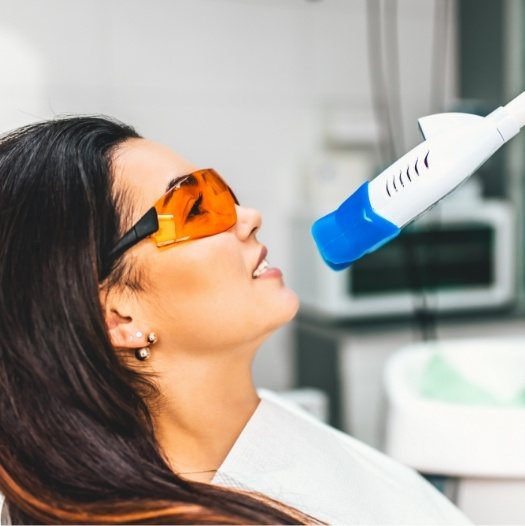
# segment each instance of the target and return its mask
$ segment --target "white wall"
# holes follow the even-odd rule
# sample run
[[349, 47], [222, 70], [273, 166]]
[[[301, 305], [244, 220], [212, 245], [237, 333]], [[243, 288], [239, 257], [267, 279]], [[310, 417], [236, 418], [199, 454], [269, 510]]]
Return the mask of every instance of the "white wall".
[[[166, 143], [200, 166], [214, 166], [230, 181], [241, 201], [261, 209], [265, 221], [259, 238], [269, 246], [269, 260], [291, 274], [287, 221], [297, 166], [318, 147], [324, 107], [340, 104], [364, 122], [372, 119], [370, 85], [367, 66], [365, 0], [159, 0], [26, 0], [19, 2], [0, 0], [0, 130], [62, 113], [108, 113], [134, 125], [144, 136]], [[410, 142], [417, 140], [415, 118], [429, 111], [429, 94], [433, 0], [400, 0], [401, 71], [404, 93], [404, 116]], [[291, 380], [289, 333], [283, 329], [266, 343], [255, 364], [258, 383], [275, 388], [286, 388]], [[453, 60], [447, 76], [448, 95], [453, 97], [455, 81]]]

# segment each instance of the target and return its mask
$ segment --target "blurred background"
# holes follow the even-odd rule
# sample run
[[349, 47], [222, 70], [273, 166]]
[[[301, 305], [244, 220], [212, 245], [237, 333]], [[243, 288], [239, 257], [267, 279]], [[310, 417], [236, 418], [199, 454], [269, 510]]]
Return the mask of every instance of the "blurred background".
[[525, 331], [524, 138], [519, 136], [494, 156], [464, 185], [410, 227], [398, 239], [343, 272], [333, 273], [321, 261], [308, 234], [312, 223], [421, 140], [416, 119], [432, 113], [455, 111], [486, 115], [525, 89], [525, 2], [521, 0], [25, 0], [16, 2], [0, 0], [0, 131], [64, 114], [108, 114], [132, 125], [145, 137], [165, 143], [199, 166], [216, 168], [230, 182], [241, 202], [259, 209], [264, 217], [259, 239], [268, 246], [270, 263], [283, 269], [286, 282], [297, 290], [303, 303], [297, 320], [268, 339], [254, 363], [258, 385], [284, 392], [326, 421], [420, 471], [479, 524], [525, 523]]

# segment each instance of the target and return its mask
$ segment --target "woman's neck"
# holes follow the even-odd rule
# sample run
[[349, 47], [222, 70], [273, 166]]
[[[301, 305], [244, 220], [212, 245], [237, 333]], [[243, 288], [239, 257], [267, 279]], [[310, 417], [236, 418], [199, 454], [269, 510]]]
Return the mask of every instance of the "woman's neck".
[[260, 401], [255, 388], [251, 371], [252, 359], [246, 359], [247, 354], [240, 355], [229, 354], [226, 358], [222, 355], [214, 360], [209, 357], [181, 360], [164, 369], [160, 382], [162, 397], [154, 416], [157, 438], [173, 470], [185, 477], [193, 480], [208, 481], [212, 479], [216, 470], [226, 457], [240, 433], [256, 409]]

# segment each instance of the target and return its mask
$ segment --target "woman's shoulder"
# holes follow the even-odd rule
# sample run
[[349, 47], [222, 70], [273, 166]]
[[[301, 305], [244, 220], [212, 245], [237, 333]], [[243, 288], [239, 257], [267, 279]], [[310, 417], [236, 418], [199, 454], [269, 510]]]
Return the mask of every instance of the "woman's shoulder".
[[321, 448], [325, 455], [335, 454], [340, 455], [343, 451], [355, 458], [365, 459], [373, 464], [395, 470], [397, 475], [401, 474], [411, 477], [415, 471], [397, 462], [381, 452], [356, 439], [348, 434], [321, 421], [317, 418], [294, 402], [290, 401], [287, 397], [266, 389], [259, 389], [258, 393], [262, 401], [261, 407], [262, 419], [273, 422], [281, 431], [293, 436], [308, 436], [308, 444], [314, 448]]
[[261, 402], [221, 466], [214, 482], [255, 490], [281, 500], [325, 521], [341, 523], [358, 522], [372, 524], [393, 523], [418, 524], [464, 524], [469, 522], [444, 496], [440, 494], [413, 470], [396, 462], [385, 455], [348, 435], [325, 424], [288, 400], [271, 391], [260, 389], [259, 394]]
[[258, 391], [261, 402], [259, 416], [263, 419], [273, 420], [275, 424], [280, 423], [288, 433], [301, 433], [308, 432], [308, 436], [315, 441], [319, 440], [325, 443], [332, 443], [350, 451], [357, 451], [362, 455], [370, 456], [396, 465], [408, 470], [382, 453], [344, 432], [326, 424], [296, 403], [292, 401], [287, 397], [266, 389], [259, 389]]
[[323, 422], [294, 402], [287, 397], [266, 389], [259, 389], [258, 393], [263, 403], [262, 411], [266, 413], [266, 417], [270, 416], [278, 420], [286, 421], [288, 429], [298, 427], [303, 431], [307, 430], [317, 439], [329, 444], [336, 444], [349, 452], [356, 453], [378, 463], [385, 463], [391, 468], [411, 474], [415, 471], [399, 463], [378, 450], [356, 439], [350, 435]]
[[[405, 484], [410, 487], [414, 487], [420, 490], [421, 486], [429, 486], [434, 490], [414, 469], [402, 464], [376, 449], [360, 441], [348, 434], [323, 422], [298, 405], [292, 402], [284, 396], [266, 389], [260, 389], [259, 394], [264, 403], [261, 408], [264, 419], [273, 419], [273, 423], [278, 434], [285, 433], [290, 440], [282, 440], [283, 446], [294, 450], [295, 454], [316, 454], [335, 468], [348, 466], [362, 475], [372, 473], [375, 481], [381, 480], [385, 481], [390, 480], [398, 486]], [[361, 480], [366, 480], [367, 476], [363, 476]]]

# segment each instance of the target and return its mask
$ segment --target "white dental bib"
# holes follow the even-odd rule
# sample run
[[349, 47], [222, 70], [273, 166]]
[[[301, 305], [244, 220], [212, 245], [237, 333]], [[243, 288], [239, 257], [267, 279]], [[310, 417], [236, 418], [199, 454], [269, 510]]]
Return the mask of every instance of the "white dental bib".
[[379, 452], [343, 433], [320, 422], [310, 415], [269, 391], [259, 390], [261, 401], [214, 477], [212, 483], [259, 492], [292, 506], [316, 518], [331, 524], [365, 524], [370, 525], [407, 524], [472, 524], [469, 520], [451, 503], [413, 470], [401, 465]]

